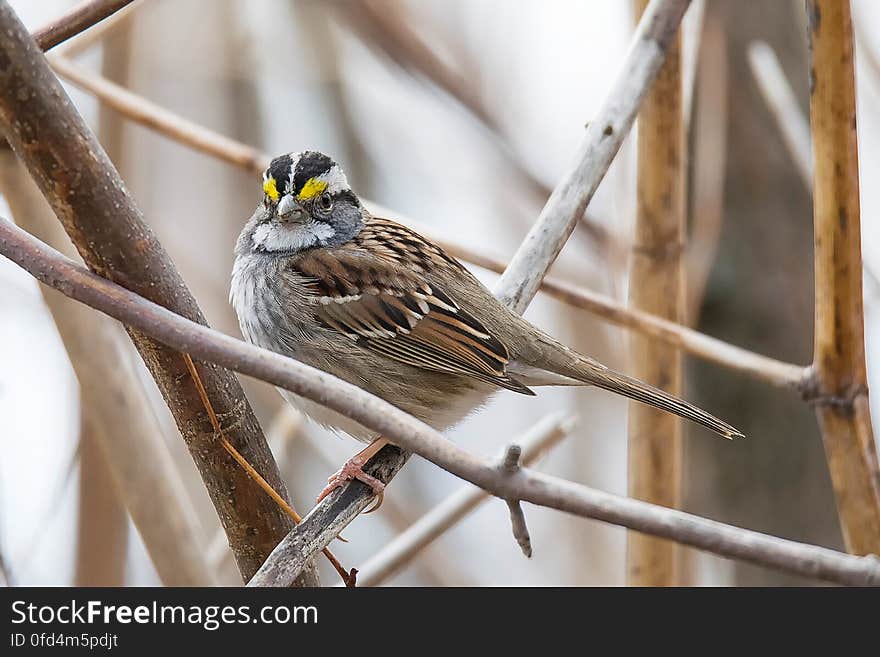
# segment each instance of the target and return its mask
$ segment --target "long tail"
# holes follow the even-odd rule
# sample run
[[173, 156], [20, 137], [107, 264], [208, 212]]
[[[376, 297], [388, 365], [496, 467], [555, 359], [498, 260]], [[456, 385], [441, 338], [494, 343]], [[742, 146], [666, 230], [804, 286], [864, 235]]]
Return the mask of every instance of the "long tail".
[[[696, 406], [639, 380], [615, 371], [594, 360], [577, 353], [550, 339], [548, 339], [550, 350], [542, 350], [545, 357], [550, 353], [550, 362], [543, 362], [540, 366], [551, 372], [613, 392], [674, 414], [706, 427], [724, 437], [730, 439], [745, 436], [739, 430]], [[532, 384], [541, 385], [537, 381]]]
[[638, 380], [609, 369], [594, 371], [577, 379], [600, 388], [611, 391], [690, 420], [706, 427], [724, 437], [730, 439], [745, 436], [739, 430], [698, 407], [692, 404]]

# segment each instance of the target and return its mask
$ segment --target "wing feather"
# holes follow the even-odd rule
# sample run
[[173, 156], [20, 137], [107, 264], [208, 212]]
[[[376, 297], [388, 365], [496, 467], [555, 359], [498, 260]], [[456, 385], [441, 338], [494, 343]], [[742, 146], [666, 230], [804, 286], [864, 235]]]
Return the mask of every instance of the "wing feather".
[[460, 266], [414, 233], [395, 225], [392, 231], [384, 223], [371, 227], [369, 223], [357, 238], [339, 247], [308, 252], [290, 263], [297, 274], [310, 280], [315, 300], [314, 308], [317, 319], [326, 326], [349, 337], [365, 348], [389, 358], [428, 370], [464, 376], [530, 395], [535, 393], [506, 372], [509, 356], [507, 348], [476, 318], [459, 307], [449, 292], [427, 281], [424, 275], [433, 259], [436, 266], [451, 266], [442, 257]]

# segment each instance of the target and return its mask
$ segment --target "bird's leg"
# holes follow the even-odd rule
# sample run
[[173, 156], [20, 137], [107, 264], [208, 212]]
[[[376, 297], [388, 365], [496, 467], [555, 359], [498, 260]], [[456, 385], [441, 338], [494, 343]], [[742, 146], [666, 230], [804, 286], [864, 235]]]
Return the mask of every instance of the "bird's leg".
[[365, 513], [370, 513], [378, 509], [382, 505], [385, 485], [376, 478], [363, 471], [363, 466], [386, 445], [391, 442], [386, 438], [379, 437], [345, 463], [342, 468], [328, 479], [328, 484], [319, 495], [316, 502], [320, 502], [332, 492], [350, 480], [356, 479], [366, 484], [373, 490], [377, 497], [377, 502]]

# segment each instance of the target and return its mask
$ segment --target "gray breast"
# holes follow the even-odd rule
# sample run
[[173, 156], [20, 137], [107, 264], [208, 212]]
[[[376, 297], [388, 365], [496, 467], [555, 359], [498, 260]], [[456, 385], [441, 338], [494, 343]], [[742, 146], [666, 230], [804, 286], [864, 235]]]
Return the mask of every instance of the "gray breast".
[[265, 348], [290, 355], [295, 355], [306, 336], [309, 310], [302, 285], [290, 280], [281, 271], [283, 263], [281, 258], [252, 253], [238, 256], [234, 262], [230, 293], [230, 300], [237, 315], [242, 333], [246, 340]]

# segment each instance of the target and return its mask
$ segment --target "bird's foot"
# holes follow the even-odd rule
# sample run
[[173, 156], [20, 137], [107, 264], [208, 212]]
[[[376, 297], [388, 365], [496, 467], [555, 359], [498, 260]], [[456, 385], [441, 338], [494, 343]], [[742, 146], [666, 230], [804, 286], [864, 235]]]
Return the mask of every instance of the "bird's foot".
[[328, 479], [328, 485], [322, 490], [315, 503], [320, 502], [336, 489], [342, 487], [349, 481], [355, 479], [364, 483], [371, 488], [377, 497], [377, 501], [366, 513], [372, 513], [380, 507], [383, 501], [385, 484], [375, 477], [363, 471], [365, 460], [360, 457], [360, 453], [345, 463], [342, 468]]

